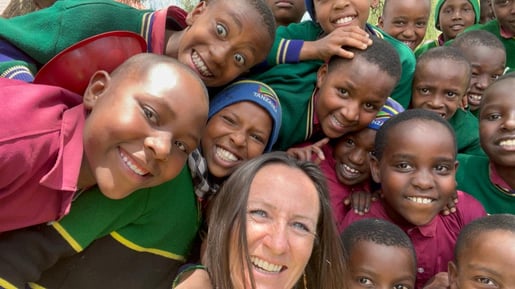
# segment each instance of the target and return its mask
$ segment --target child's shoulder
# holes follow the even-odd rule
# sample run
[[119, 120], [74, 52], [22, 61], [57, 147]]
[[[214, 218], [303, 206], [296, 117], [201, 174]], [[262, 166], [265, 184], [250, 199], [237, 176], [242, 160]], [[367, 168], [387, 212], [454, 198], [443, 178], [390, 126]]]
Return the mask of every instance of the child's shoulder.
[[449, 120], [449, 121], [451, 125], [455, 130], [460, 129], [466, 129], [472, 131], [478, 131], [479, 127], [478, 119], [472, 114], [469, 110], [457, 109], [455, 113]]
[[[465, 224], [475, 219], [486, 215], [486, 212], [482, 204], [475, 198], [471, 195], [463, 191], [457, 190], [457, 196], [458, 202], [456, 205], [456, 212], [454, 213], [455, 217], [459, 217], [464, 224]], [[449, 214], [452, 215], [454, 214]]]

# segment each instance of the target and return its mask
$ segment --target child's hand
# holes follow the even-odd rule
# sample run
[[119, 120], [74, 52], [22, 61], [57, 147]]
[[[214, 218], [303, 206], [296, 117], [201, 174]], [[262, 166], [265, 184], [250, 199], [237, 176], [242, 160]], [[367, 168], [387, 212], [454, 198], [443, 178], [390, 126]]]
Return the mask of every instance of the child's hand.
[[346, 205], [350, 205], [355, 213], [361, 215], [365, 215], [363, 214], [368, 213], [370, 207], [370, 203], [377, 200], [378, 193], [372, 193], [364, 191], [357, 191], [352, 193], [349, 197], [344, 200], [344, 204]]
[[329, 138], [323, 138], [323, 139], [311, 145], [305, 147], [297, 148], [291, 148], [287, 150], [287, 154], [300, 160], [308, 161], [312, 161], [317, 164], [324, 160], [325, 160], [325, 156], [321, 148], [321, 147], [329, 142]]
[[351, 26], [349, 27], [341, 27], [336, 29], [329, 34], [318, 40], [314, 41], [305, 41], [300, 53], [300, 60], [320, 60], [327, 61], [331, 56], [336, 55], [341, 57], [350, 59], [353, 58], [354, 54], [342, 48], [342, 46], [349, 46], [364, 50], [373, 43], [366, 31], [356, 26]]
[[423, 289], [445, 289], [450, 287], [449, 281], [448, 274], [447, 272], [439, 272], [428, 281], [423, 287]]
[[456, 205], [458, 202], [458, 200], [456, 192], [454, 194], [449, 197], [447, 204], [442, 210], [441, 213], [443, 215], [448, 215], [456, 212]]

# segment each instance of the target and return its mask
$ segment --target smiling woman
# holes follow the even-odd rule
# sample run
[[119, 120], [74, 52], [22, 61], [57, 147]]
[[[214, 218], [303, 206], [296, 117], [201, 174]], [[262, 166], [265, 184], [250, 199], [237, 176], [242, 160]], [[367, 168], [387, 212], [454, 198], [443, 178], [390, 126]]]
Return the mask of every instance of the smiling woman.
[[[199, 288], [222, 288], [227, 289], [258, 288], [290, 289], [295, 288], [313, 288], [336, 289], [344, 288], [344, 265], [341, 245], [332, 217], [325, 180], [317, 165], [288, 157], [285, 152], [272, 152], [256, 158], [244, 164], [233, 173], [214, 200], [208, 217], [209, 229], [204, 259], [211, 281], [204, 277], [208, 274], [192, 275], [176, 288], [192, 288], [193, 281]], [[209, 284], [198, 285], [200, 280]]]

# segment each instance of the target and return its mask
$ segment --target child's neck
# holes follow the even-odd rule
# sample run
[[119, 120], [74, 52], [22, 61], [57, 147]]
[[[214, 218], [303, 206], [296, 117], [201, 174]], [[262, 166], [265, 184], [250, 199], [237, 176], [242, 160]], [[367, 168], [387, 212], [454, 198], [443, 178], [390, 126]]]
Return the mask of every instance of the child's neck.
[[165, 37], [166, 41], [164, 49], [164, 54], [166, 55], [177, 59], [178, 57], [179, 44], [184, 34], [184, 31], [189, 28], [185, 28], [187, 29], [179, 31], [169, 30], [165, 30]]
[[511, 167], [506, 167], [493, 164], [498, 175], [509, 185], [511, 190], [515, 190], [515, 168]]

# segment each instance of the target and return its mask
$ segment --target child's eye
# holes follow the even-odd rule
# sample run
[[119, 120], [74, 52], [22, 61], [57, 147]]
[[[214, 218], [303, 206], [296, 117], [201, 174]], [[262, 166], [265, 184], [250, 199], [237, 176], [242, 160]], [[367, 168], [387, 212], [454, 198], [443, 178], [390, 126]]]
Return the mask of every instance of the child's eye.
[[241, 54], [238, 53], [234, 55], [234, 59], [238, 65], [243, 66], [244, 66], [246, 62], [245, 57]]
[[373, 111], [377, 110], [377, 108], [374, 104], [370, 103], [365, 103], [364, 106], [365, 109], [369, 111]]
[[487, 120], [491, 121], [495, 121], [501, 119], [501, 114], [497, 113], [491, 113], [493, 114], [489, 114], [487, 117]]
[[408, 170], [412, 168], [410, 164], [406, 163], [400, 163], [396, 165], [396, 167], [402, 170]]
[[408, 286], [401, 284], [397, 284], [393, 286], [393, 289], [409, 289], [409, 286]]
[[457, 97], [458, 95], [457, 93], [449, 91], [449, 92], [446, 93], [446, 97], [450, 99], [453, 99]]
[[476, 279], [479, 283], [487, 285], [495, 285], [495, 284], [490, 278], [486, 277], [480, 277]]
[[350, 139], [346, 139], [345, 143], [349, 146], [353, 147], [355, 143], [354, 140], [353, 140], [349, 138]]
[[445, 165], [436, 165], [435, 170], [440, 173], [447, 173], [449, 171], [449, 167]]
[[175, 144], [177, 148], [181, 151], [185, 153], [188, 153], [187, 144], [186, 146], [183, 142], [179, 141], [175, 141]]
[[143, 106], [142, 108], [143, 114], [144, 112], [145, 117], [153, 123], [158, 123], [158, 119], [157, 114], [154, 110], [146, 106]]
[[394, 24], [397, 26], [403, 26], [407, 23], [403, 20], [397, 20], [399, 21], [395, 21]]
[[359, 277], [358, 282], [362, 285], [370, 286], [373, 285], [372, 279], [371, 281], [369, 278], [365, 277]]
[[227, 35], [227, 30], [225, 26], [221, 24], [217, 23], [216, 26], [216, 31], [217, 35], [223, 37], [224, 39]]
[[427, 95], [431, 92], [430, 91], [428, 88], [422, 87], [423, 88], [418, 88], [419, 93], [423, 95]]
[[417, 22], [416, 25], [417, 28], [423, 28], [427, 26], [427, 22], [423, 21], [419, 22]]
[[499, 74], [493, 74], [495, 75], [491, 75], [491, 79], [493, 80], [497, 80], [500, 76]]
[[255, 134], [251, 134], [251, 138], [255, 140], [256, 141], [261, 144], [265, 144], [264, 138], [259, 135]]
[[221, 116], [223, 120], [227, 123], [232, 125], [236, 124], [236, 122], [233, 118], [226, 115], [223, 115]]
[[341, 95], [346, 96], [348, 95], [348, 91], [346, 89], [342, 88], [338, 88], [338, 91]]

